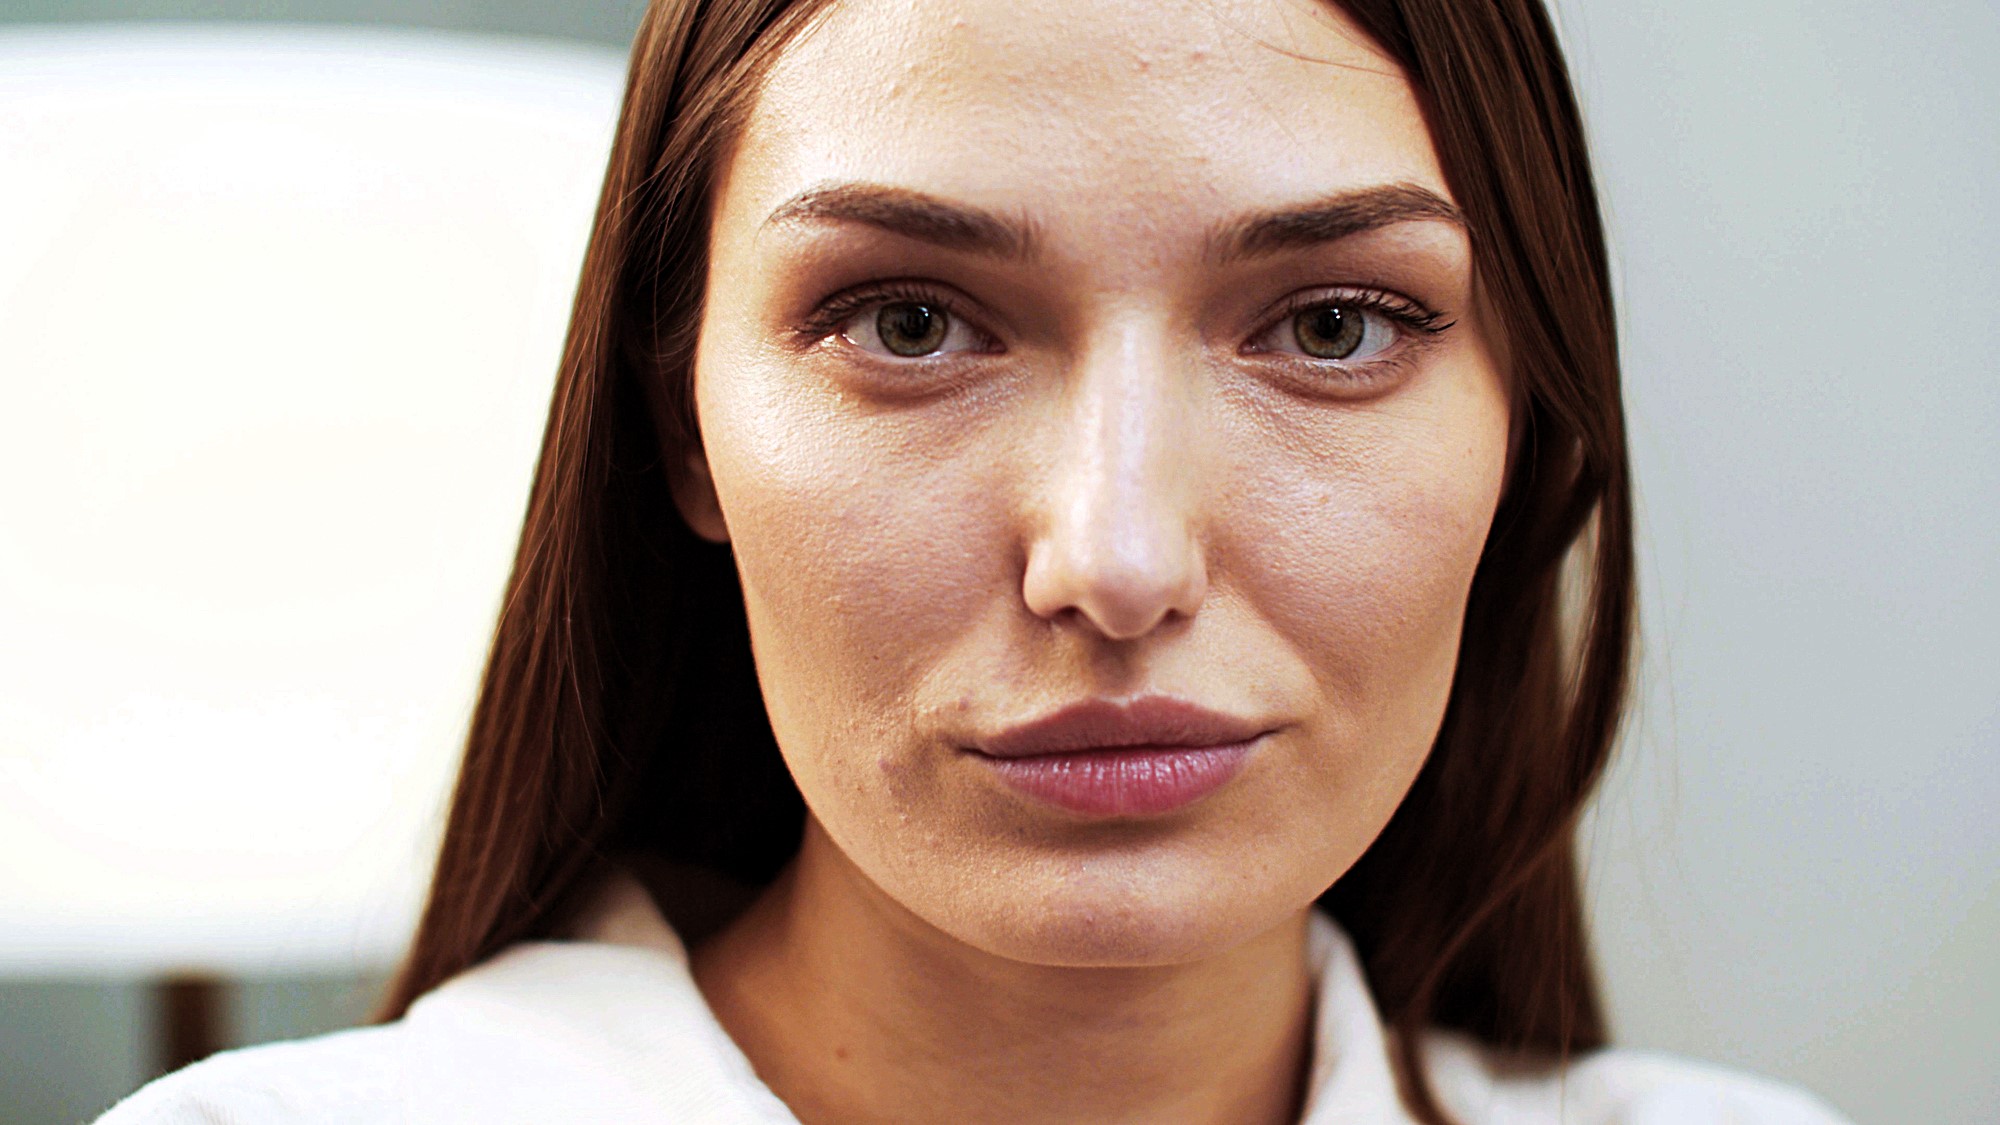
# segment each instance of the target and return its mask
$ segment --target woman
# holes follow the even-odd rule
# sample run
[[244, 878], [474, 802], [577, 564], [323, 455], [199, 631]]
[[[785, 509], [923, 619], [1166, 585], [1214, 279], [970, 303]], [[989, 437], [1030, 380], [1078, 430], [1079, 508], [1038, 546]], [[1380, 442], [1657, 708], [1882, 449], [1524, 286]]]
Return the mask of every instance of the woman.
[[1821, 1122], [1835, 1118], [1805, 1095], [1693, 1064], [1610, 1051], [1586, 945], [1571, 830], [1611, 746], [1625, 694], [1633, 599], [1629, 493], [1607, 266], [1582, 134], [1550, 23], [1534, 0], [822, 2], [662, 0], [642, 30], [520, 549], [420, 932], [375, 1027], [220, 1056], [135, 1094], [106, 1122], [226, 1121]]

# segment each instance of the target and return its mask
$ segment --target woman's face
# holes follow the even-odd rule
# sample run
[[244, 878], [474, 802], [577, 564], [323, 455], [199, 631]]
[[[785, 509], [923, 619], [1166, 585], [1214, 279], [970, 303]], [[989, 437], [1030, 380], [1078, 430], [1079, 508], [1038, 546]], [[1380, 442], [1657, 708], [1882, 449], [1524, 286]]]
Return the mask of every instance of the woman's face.
[[[837, 862], [864, 894], [987, 952], [1050, 965], [1166, 964], [1217, 953], [1296, 916], [1374, 840], [1413, 780], [1441, 723], [1467, 595], [1503, 482], [1510, 420], [1497, 331], [1479, 317], [1468, 248], [1408, 81], [1342, 17], [1316, 2], [1210, 4], [1181, 0], [842, 0], [777, 62], [718, 186], [694, 388], [703, 444], [676, 492], [691, 527], [733, 545], [764, 695], [779, 745]], [[1134, 744], [1156, 747], [1010, 761], [993, 755]]]

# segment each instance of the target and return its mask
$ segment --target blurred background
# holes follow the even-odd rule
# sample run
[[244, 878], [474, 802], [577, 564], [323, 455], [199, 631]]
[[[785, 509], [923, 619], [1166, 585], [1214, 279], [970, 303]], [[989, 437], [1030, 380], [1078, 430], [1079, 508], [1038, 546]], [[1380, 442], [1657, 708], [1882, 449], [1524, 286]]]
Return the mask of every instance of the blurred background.
[[[640, 3], [506, 0], [0, 0], [0, 1124], [85, 1122], [180, 1056], [344, 1027], [362, 1018], [410, 926], [515, 533]], [[1593, 137], [1617, 264], [1641, 514], [1645, 658], [1637, 717], [1583, 833], [1599, 950], [1620, 1040], [1717, 1060], [1806, 1085], [1862, 1123], [2000, 1122], [2000, 359], [2000, 78], [2000, 7], [1978, 0], [1886, 8], [1853, 0], [1563, 0], [1556, 6]]]

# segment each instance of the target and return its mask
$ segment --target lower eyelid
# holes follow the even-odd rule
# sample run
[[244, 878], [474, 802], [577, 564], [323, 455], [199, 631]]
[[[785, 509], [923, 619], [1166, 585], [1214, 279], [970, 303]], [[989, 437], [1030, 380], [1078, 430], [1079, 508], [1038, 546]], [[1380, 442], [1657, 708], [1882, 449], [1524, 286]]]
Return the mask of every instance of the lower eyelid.
[[870, 314], [879, 315], [880, 306], [914, 299], [893, 296], [871, 299], [845, 315], [821, 338], [825, 340], [837, 336], [872, 359], [905, 365], [930, 363], [956, 356], [970, 354], [994, 354], [1005, 349], [993, 346], [996, 342], [992, 336], [979, 328], [975, 322], [959, 314], [948, 303], [932, 299], [923, 302], [944, 312], [951, 322], [947, 330], [947, 340], [951, 331], [962, 331], [971, 337], [970, 346], [950, 351], [935, 352], [916, 356], [900, 356], [885, 350], [879, 352], [863, 346], [848, 335], [848, 329]]
[[[863, 294], [843, 309], [822, 307], [796, 329], [797, 336], [808, 345], [823, 343], [836, 335], [869, 356], [898, 363], [934, 362], [943, 356], [970, 354], [1001, 354], [1008, 350], [995, 335], [981, 328], [977, 320], [960, 313], [958, 303], [941, 293], [889, 290]], [[949, 352], [907, 357], [871, 351], [848, 338], [847, 328], [869, 313], [879, 314], [881, 306], [901, 301], [923, 303], [939, 309], [972, 338], [971, 346]], [[1296, 304], [1254, 335], [1240, 351], [1281, 356], [1314, 369], [1355, 371], [1382, 362], [1399, 362], [1404, 353], [1427, 343], [1453, 324], [1449, 322], [1432, 331], [1407, 324], [1399, 317], [1363, 301], [1352, 301], [1368, 316], [1380, 320], [1395, 338], [1373, 357], [1358, 361], [1323, 359], [1257, 343], [1286, 328], [1295, 316], [1318, 305], [1336, 302], [1325, 296]], [[1433, 318], [1437, 315], [1417, 306], [1418, 311]]]
[[[1274, 381], [1290, 385], [1308, 397], [1359, 398], [1369, 399], [1392, 392], [1414, 372], [1413, 356], [1398, 354], [1352, 366], [1317, 364], [1310, 361], [1280, 363], [1281, 374], [1274, 374]], [[1298, 357], [1286, 355], [1282, 359], [1296, 361]]]
[[[1330, 366], [1360, 367], [1377, 361], [1379, 357], [1396, 353], [1415, 345], [1414, 331], [1387, 314], [1374, 310], [1364, 310], [1364, 315], [1376, 318], [1384, 324], [1393, 337], [1382, 351], [1373, 356], [1357, 361], [1325, 359], [1276, 347], [1258, 347], [1257, 352], [1292, 357], [1315, 365]], [[1253, 336], [1253, 341], [1266, 339], [1290, 326], [1294, 318], [1314, 306], [1307, 306], [1284, 314], [1276, 321]]]

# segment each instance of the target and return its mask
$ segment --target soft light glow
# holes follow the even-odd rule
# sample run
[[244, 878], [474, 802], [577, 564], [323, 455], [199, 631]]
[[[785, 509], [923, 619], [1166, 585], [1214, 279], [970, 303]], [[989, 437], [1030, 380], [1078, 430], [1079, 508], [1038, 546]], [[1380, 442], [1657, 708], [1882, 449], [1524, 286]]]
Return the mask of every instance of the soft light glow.
[[590, 48], [434, 34], [157, 25], [0, 34], [0, 666], [0, 969], [25, 972], [377, 967], [395, 956], [412, 926], [515, 539], [622, 85], [622, 59]]

